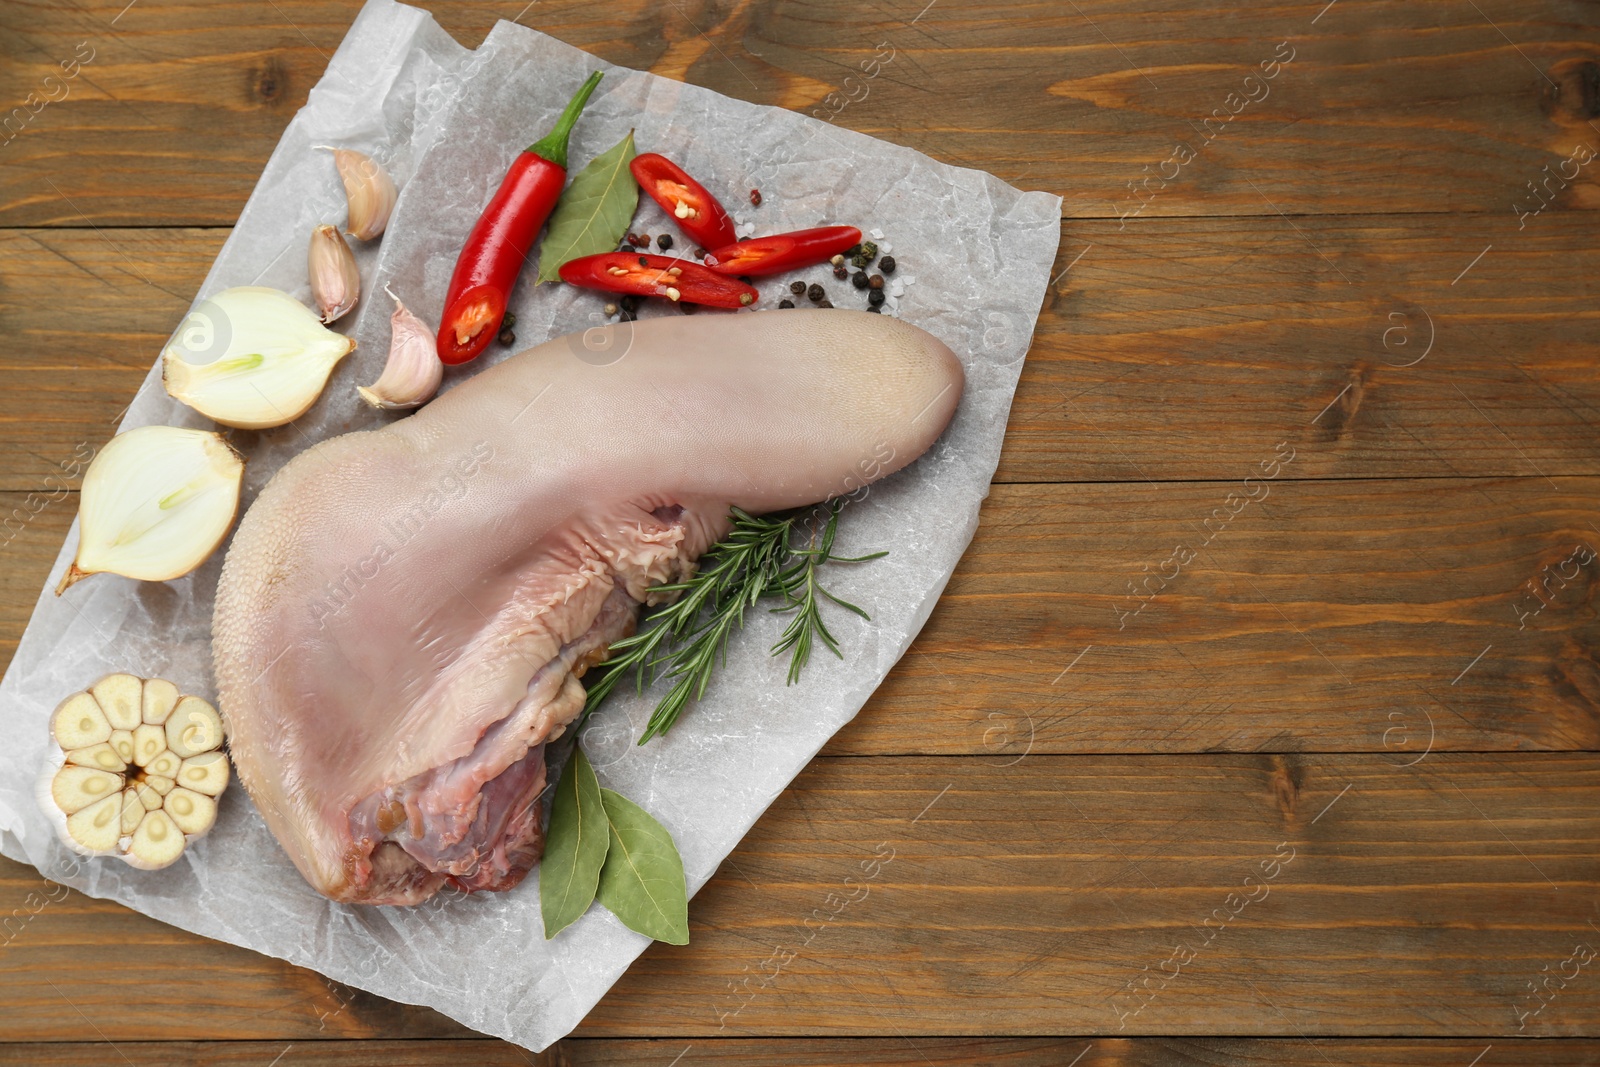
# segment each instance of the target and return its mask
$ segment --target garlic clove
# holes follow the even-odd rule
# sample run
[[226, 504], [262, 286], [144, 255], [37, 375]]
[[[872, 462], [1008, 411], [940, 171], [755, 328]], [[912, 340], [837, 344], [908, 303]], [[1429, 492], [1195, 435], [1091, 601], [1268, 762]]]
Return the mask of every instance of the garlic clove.
[[183, 833], [192, 837], [200, 836], [209, 831], [215, 821], [217, 813], [217, 803], [211, 797], [178, 786], [164, 798], [163, 809]]
[[[109, 572], [140, 580], [165, 581], [185, 575], [201, 564], [220, 545], [236, 515], [243, 470], [243, 460], [217, 433], [166, 426], [146, 426], [115, 436], [92, 461], [83, 479], [79, 511], [80, 527], [77, 554], [56, 589], [57, 595], [92, 573]], [[130, 729], [143, 720], [142, 692], [123, 681], [101, 683], [117, 706], [104, 708], [114, 726]]]
[[51, 786], [51, 796], [61, 811], [69, 816], [118, 793], [122, 789], [123, 780], [121, 775], [89, 767], [65, 765], [56, 773]]
[[66, 829], [71, 840], [90, 852], [107, 852], [115, 849], [121, 834], [122, 794], [116, 793], [68, 816], [66, 820]]
[[79, 749], [106, 742], [110, 737], [112, 729], [98, 703], [90, 692], [82, 692], [73, 695], [61, 703], [53, 714], [51, 728], [54, 739], [65, 750]]
[[162, 807], [163, 799], [162, 795], [146, 783], [141, 781], [129, 787], [129, 791], [136, 793], [137, 797], [144, 808], [149, 811], [154, 811]]
[[219, 795], [227, 786], [229, 779], [229, 766], [225, 755], [219, 751], [212, 751], [184, 760], [177, 778], [184, 787], [202, 793], [213, 796]]
[[163, 810], [151, 810], [146, 815], [132, 835], [132, 840], [124, 858], [129, 864], [139, 868], [153, 870], [168, 866], [178, 859], [186, 846], [186, 837], [170, 816]]
[[442, 381], [444, 365], [438, 356], [435, 334], [390, 292], [396, 306], [391, 318], [391, 345], [385, 368], [377, 381], [369, 387], [358, 387], [358, 395], [373, 407], [389, 410], [414, 408], [434, 397]]
[[142, 766], [148, 775], [170, 778], [177, 778], [183, 762], [181, 758], [167, 747], [165, 738], [163, 735], [161, 751]]
[[147, 774], [144, 780], [145, 784], [165, 798], [177, 787], [175, 781], [170, 777], [165, 777]]
[[125, 730], [115, 730], [107, 743], [126, 764], [134, 763], [135, 744], [132, 732]]
[[142, 768], [149, 769], [151, 764], [163, 754], [169, 752], [165, 732], [162, 727], [142, 723], [133, 733], [133, 762]]
[[[321, 393], [335, 365], [356, 346], [354, 341], [327, 329], [308, 308], [281, 291], [262, 287], [240, 287], [222, 291], [190, 315], [196, 325], [178, 330], [178, 341], [163, 351], [163, 382], [170, 395], [223, 425], [247, 429], [262, 429], [284, 425], [307, 411]], [[181, 341], [190, 335], [216, 338], [218, 321], [226, 324], [227, 334], [221, 353], [213, 362], [191, 362], [184, 357], [209, 354], [209, 350], [191, 351]]]
[[102, 743], [93, 746], [67, 751], [65, 755], [67, 763], [83, 767], [96, 768], [103, 771], [119, 774], [127, 770], [127, 764], [108, 743]]
[[145, 817], [146, 811], [135, 790], [127, 789], [120, 794], [120, 831], [119, 838], [131, 836]]
[[308, 247], [308, 276], [313, 298], [321, 313], [321, 321], [325, 324], [334, 322], [353, 308], [359, 298], [360, 274], [353, 253], [344, 237], [332, 225], [322, 224], [314, 229]]
[[124, 673], [113, 673], [102, 679], [89, 689], [115, 731], [131, 731], [141, 723], [142, 680], [132, 675]]
[[335, 164], [345, 189], [348, 205], [347, 228], [351, 236], [363, 241], [379, 237], [384, 231], [398, 195], [396, 186], [383, 167], [366, 154], [350, 149], [332, 148]]
[[187, 696], [182, 699], [165, 725], [168, 747], [175, 754], [184, 759], [218, 748], [223, 740], [223, 728], [219, 715], [209, 703], [197, 697]]
[[145, 679], [142, 692], [142, 721], [146, 724], [158, 726], [163, 725], [179, 699], [179, 690], [175, 684], [164, 679]]

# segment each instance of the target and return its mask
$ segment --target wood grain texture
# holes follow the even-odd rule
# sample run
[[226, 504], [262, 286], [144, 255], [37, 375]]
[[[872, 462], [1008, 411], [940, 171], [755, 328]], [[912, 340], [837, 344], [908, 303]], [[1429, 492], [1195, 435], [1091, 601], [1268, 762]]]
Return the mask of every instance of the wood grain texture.
[[[580, 1037], [906, 1036], [1193, 1035], [1216, 1030], [1221, 1019], [1237, 1035], [1582, 1037], [1600, 1023], [1599, 959], [1585, 966], [1517, 1031], [1527, 986], [1561, 969], [1577, 942], [1600, 947], [1593, 920], [1600, 755], [1434, 754], [1410, 769], [1375, 756], [1029, 757], [1010, 767], [936, 758], [820, 758], [787, 789], [690, 907], [692, 948], [653, 945], [588, 1017]], [[0, 1041], [82, 1041], [86, 1016], [112, 1041], [467, 1036], [434, 1013], [352, 994], [287, 964], [179, 932], [126, 910], [45, 885], [31, 869], [5, 863], [0, 911], [15, 921], [0, 956]], [[1194, 950], [1189, 963], [1171, 964], [1176, 944]]]
[[[827, 0], [797, 6], [773, 0], [696, 0], [668, 5], [626, 0], [597, 9], [581, 0], [441, 2], [426, 5], [456, 38], [474, 47], [496, 19], [516, 19], [614, 62], [705, 86], [734, 97], [804, 111], [1021, 184], [1061, 193], [1071, 216], [1237, 214], [1472, 211], [1502, 213], [1582, 141], [1598, 147], [1600, 32], [1579, 0], [1455, 0], [1418, 6], [1347, 1], [1322, 14], [1322, 2], [1234, 6], [1215, 2], [992, 0], [977, 3], [866, 5]], [[280, 0], [264, 5], [145, 0], [126, 12], [122, 0], [17, 1], [0, 10], [0, 99], [17, 102], [0, 180], [0, 224], [21, 225], [229, 224], [238, 213], [282, 130], [321, 74], [360, 5], [354, 0]], [[1550, 188], [1562, 210], [1600, 207], [1600, 183], [1589, 173]], [[896, 49], [894, 63], [865, 86], [843, 81], [881, 41]], [[1246, 83], [1276, 56], [1294, 56], [1271, 80]], [[77, 55], [93, 57], [63, 83], [59, 64]]]
[[[1298, 450], [1283, 478], [1325, 478], [1600, 475], [1600, 386], [1591, 354], [1600, 341], [1592, 278], [1600, 275], [1600, 254], [1584, 221], [1546, 216], [1519, 232], [1514, 221], [1430, 218], [1198, 219], [1066, 223], [1055, 282], [1023, 368], [997, 482], [1242, 480], [1283, 440]], [[37, 490], [81, 446], [103, 444], [183, 313], [226, 234], [194, 229], [0, 231], [0, 325], [20, 342], [0, 352], [0, 489]], [[988, 329], [997, 342], [1029, 325], [988, 312]], [[342, 365], [329, 388], [354, 388], [354, 367]], [[62, 307], [71, 308], [71, 330], [62, 329]]]
[[[1542, 479], [1302, 481], [998, 486], [984, 506], [979, 532], [920, 637], [855, 720], [828, 744], [832, 755], [966, 754], [1001, 764], [1031, 752], [1363, 751], [1407, 762], [1430, 750], [1600, 749], [1600, 558], [1584, 563], [1580, 545], [1600, 553], [1600, 479], [1567, 479], [1556, 489]], [[0, 655], [9, 660], [73, 517], [76, 495], [0, 493], [9, 564], [0, 571]], [[864, 627], [840, 618], [846, 648], [868, 640]], [[1181, 567], [1180, 547], [1194, 551], [1192, 562]]]
[[[841, 1067], [1084, 1067], [1325, 1067], [1330, 1064], [1370, 1067], [1463, 1067], [1486, 1049], [1483, 1041], [1438, 1039], [1325, 1039], [1316, 1042], [1233, 1038], [1161, 1039], [1072, 1038], [996, 1039], [936, 1038], [827, 1039], [727, 1039], [689, 1043], [680, 1040], [568, 1039], [540, 1055], [485, 1040], [322, 1042], [184, 1042], [120, 1043], [113, 1052], [105, 1043], [0, 1044], [0, 1064], [30, 1067], [104, 1067], [110, 1056], [133, 1067], [261, 1067], [283, 1052], [285, 1067], [459, 1067], [669, 1067]], [[1547, 1040], [1497, 1040], [1481, 1064], [1538, 1064], [1547, 1067], [1584, 1067], [1600, 1063], [1600, 1041], [1581, 1039]]]

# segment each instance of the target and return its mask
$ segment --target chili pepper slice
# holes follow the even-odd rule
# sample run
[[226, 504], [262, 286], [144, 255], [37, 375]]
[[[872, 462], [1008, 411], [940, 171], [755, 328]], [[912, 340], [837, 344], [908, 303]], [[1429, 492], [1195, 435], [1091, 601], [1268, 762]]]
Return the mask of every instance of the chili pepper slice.
[[823, 262], [861, 242], [861, 230], [847, 226], [828, 226], [760, 237], [715, 248], [705, 258], [706, 266], [720, 273], [732, 275], [764, 275], [782, 272]]
[[651, 296], [662, 296], [672, 300], [725, 308], [740, 308], [753, 304], [759, 294], [754, 287], [709, 270], [688, 260], [629, 252], [616, 252], [592, 255], [572, 260], [560, 267], [560, 276], [569, 284], [611, 292]]
[[568, 141], [572, 128], [602, 75], [597, 70], [578, 90], [549, 134], [518, 155], [463, 246], [448, 288], [437, 338], [437, 353], [444, 364], [461, 364], [472, 360], [498, 335], [510, 293], [537, 236], [554, 207], [565, 185]]
[[641, 188], [669, 214], [684, 233], [702, 247], [713, 248], [733, 243], [737, 237], [733, 221], [718, 200], [679, 166], [660, 154], [647, 153], [636, 156], [630, 163], [630, 170]]

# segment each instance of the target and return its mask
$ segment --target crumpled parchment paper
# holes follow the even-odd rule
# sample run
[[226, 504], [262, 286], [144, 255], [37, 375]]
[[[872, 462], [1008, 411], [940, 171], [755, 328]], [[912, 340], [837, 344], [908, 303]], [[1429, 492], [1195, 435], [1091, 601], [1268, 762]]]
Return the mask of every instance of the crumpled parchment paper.
[[[502, 21], [475, 52], [460, 47], [424, 11], [387, 0], [370, 0], [277, 147], [182, 329], [222, 331], [203, 299], [230, 285], [265, 284], [305, 296], [306, 239], [315, 223], [343, 221], [343, 193], [325, 144], [360, 148], [382, 160], [403, 191], [386, 236], [358, 248], [365, 292], [351, 328], [360, 342], [310, 413], [288, 428], [233, 436], [247, 457], [247, 501], [288, 458], [319, 439], [389, 420], [359, 403], [353, 387], [376, 379], [388, 348], [389, 287], [434, 326], [460, 244], [516, 153], [545, 133], [589, 70], [608, 71], [571, 139], [572, 173], [634, 128], [640, 151], [663, 150], [718, 193], [736, 217], [767, 233], [837, 221], [880, 232], [900, 264], [887, 309], [943, 338], [966, 362], [967, 388], [954, 421], [936, 447], [906, 471], [875, 485], [845, 511], [839, 547], [846, 554], [890, 548], [888, 558], [834, 575], [836, 591], [871, 612], [870, 624], [840, 612], [829, 620], [848, 654], [843, 664], [819, 651], [799, 685], [784, 686], [786, 663], [767, 654], [785, 620], [760, 612], [732, 647], [727, 668], [666, 739], [633, 746], [657, 694], [639, 698], [623, 686], [583, 734], [603, 783], [638, 801], [674, 833], [693, 892], [703, 885], [760, 815], [835, 731], [854, 716], [919, 631], [975, 530], [1059, 239], [1060, 201], [815, 119], [618, 67], [522, 26]], [[570, 1031], [648, 944], [598, 906], [553, 941], [543, 939], [536, 874], [509, 894], [447, 895], [413, 909], [337, 906], [310, 890], [272, 839], [241, 787], [224, 795], [218, 827], [169, 870], [141, 873], [113, 860], [80, 861], [56, 842], [33, 798], [54, 705], [114, 669], [173, 679], [184, 691], [214, 697], [208, 636], [221, 553], [188, 578], [156, 585], [97, 575], [57, 599], [51, 592], [77, 546], [74, 524], [0, 690], [7, 745], [0, 755], [0, 851], [90, 895], [116, 900], [167, 923], [290, 961], [394, 1000], [429, 1005], [476, 1029], [540, 1050]], [[518, 349], [598, 324], [602, 295], [534, 282], [531, 263], [513, 296]], [[130, 409], [122, 428], [161, 422], [208, 427], [208, 421], [165, 396], [156, 367]], [[636, 231], [675, 234], [682, 255], [693, 245], [642, 195]], [[866, 306], [859, 293], [814, 267], [841, 307]], [[495, 344], [477, 363], [449, 374], [447, 388], [509, 353]], [[791, 278], [763, 279], [760, 308], [774, 308]], [[752, 186], [766, 197], [756, 209], [744, 197]]]

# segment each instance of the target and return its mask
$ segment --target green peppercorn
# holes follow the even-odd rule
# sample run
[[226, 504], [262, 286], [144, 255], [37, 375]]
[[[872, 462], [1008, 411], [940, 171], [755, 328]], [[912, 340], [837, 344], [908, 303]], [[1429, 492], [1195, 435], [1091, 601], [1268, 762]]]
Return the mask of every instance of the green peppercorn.
[[516, 316], [510, 312], [506, 312], [503, 317], [501, 326], [504, 328], [513, 328], [516, 323]]
[[819, 284], [813, 282], [806, 291], [807, 298], [814, 303], [820, 302], [825, 299], [826, 294], [824, 288]]
[[789, 288], [791, 293], [795, 295], [804, 295], [807, 291], [807, 285], [802, 281], [794, 281]]
[[859, 268], [864, 268], [871, 264], [877, 255], [877, 245], [869, 240], [858, 246], [853, 255], [849, 257], [852, 264]]
[[869, 305], [876, 307], [880, 306], [884, 303], [886, 298], [884, 293], [880, 290], [869, 290], [868, 299]]
[[885, 255], [879, 262], [879, 267], [884, 274], [892, 274], [896, 271], [897, 263], [893, 256]]

